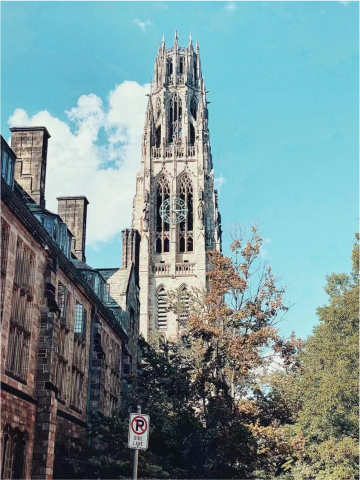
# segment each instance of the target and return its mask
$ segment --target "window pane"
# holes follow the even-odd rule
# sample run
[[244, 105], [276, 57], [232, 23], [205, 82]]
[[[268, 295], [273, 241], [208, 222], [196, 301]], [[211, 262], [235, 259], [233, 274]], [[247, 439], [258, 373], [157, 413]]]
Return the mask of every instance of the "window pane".
[[83, 305], [77, 302], [76, 304], [75, 311], [75, 321], [74, 332], [77, 333], [83, 334], [83, 311], [84, 313]]
[[1, 173], [2, 177], [6, 180], [6, 172], [8, 161], [8, 157], [7, 153], [3, 148], [2, 153], [2, 159], [1, 157], [2, 164]]
[[53, 232], [53, 219], [49, 218], [45, 218], [44, 221], [44, 227], [45, 229], [52, 238]]
[[60, 310], [60, 315], [61, 319], [65, 319], [66, 317], [66, 300], [67, 296], [66, 293], [66, 289], [64, 285], [60, 284], [59, 283], [58, 292], [58, 306]]

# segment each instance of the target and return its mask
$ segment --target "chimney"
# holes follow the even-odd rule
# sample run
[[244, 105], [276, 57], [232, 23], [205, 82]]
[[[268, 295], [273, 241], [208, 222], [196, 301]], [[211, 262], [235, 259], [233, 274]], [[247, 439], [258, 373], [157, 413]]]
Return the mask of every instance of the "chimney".
[[136, 284], [139, 285], [139, 261], [140, 241], [140, 237], [139, 232], [135, 229], [123, 229], [122, 232], [122, 268], [128, 268], [134, 262], [135, 276]]
[[32, 197], [34, 201], [42, 207], [45, 207], [45, 184], [47, 160], [48, 139], [50, 138], [50, 134], [45, 127], [14, 127], [9, 129], [12, 132], [11, 147], [16, 155], [15, 172], [14, 178], [27, 193]]
[[89, 203], [85, 196], [65, 196], [61, 197], [57, 197], [58, 203], [58, 213], [69, 229], [74, 236], [73, 241], [72, 252], [80, 261], [86, 262], [85, 251], [86, 230], [87, 212], [87, 206]]

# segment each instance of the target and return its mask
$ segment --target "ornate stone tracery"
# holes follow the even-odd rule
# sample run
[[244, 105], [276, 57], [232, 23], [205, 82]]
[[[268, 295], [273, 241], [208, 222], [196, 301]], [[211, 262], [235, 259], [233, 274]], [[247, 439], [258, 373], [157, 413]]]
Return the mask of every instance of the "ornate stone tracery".
[[178, 196], [185, 202], [186, 207], [188, 211], [188, 214], [185, 220], [179, 224], [179, 243], [178, 241], [179, 249], [179, 253], [185, 253], [194, 251], [194, 247], [193, 226], [194, 222], [193, 213], [193, 185], [190, 177], [188, 174], [184, 174], [179, 180], [178, 192]]
[[170, 198], [170, 185], [168, 180], [165, 175], [161, 175], [157, 181], [156, 213], [156, 253], [165, 253], [170, 251], [170, 237], [169, 230], [170, 232], [169, 224], [163, 220], [160, 214], [160, 207], [164, 201]]
[[[140, 292], [141, 312], [140, 329], [145, 338], [154, 330], [161, 329], [167, 339], [179, 336], [179, 323], [174, 312], [167, 311], [165, 323], [163, 312], [158, 310], [159, 302], [159, 289], [161, 285], [164, 292], [177, 289], [184, 284], [189, 292], [192, 287], [206, 288], [206, 273], [211, 267], [207, 258], [207, 250], [214, 248], [221, 249], [221, 231], [220, 218], [215, 202], [210, 141], [208, 133], [208, 115], [205, 86], [201, 68], [199, 46], [194, 47], [190, 37], [188, 47], [179, 47], [176, 34], [173, 47], [166, 49], [164, 39], [159, 46], [155, 67], [148, 109], [154, 108], [152, 116], [147, 115], [143, 140], [142, 170], [143, 182], [138, 184], [137, 194], [134, 201], [135, 209], [133, 228], [142, 229], [142, 240], [140, 244]], [[166, 220], [172, 219], [171, 213], [179, 219], [179, 223], [163, 221], [159, 209], [165, 200], [162, 212]], [[149, 191], [149, 203], [144, 200], [145, 191]], [[152, 174], [147, 178], [145, 172], [151, 169]], [[164, 215], [165, 210], [171, 215]]]

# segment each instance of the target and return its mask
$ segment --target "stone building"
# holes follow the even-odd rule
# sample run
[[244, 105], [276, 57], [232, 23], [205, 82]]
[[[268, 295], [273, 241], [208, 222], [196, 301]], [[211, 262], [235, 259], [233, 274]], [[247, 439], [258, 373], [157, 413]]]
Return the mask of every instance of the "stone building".
[[207, 93], [202, 75], [199, 45], [194, 49], [190, 35], [188, 47], [179, 47], [176, 33], [172, 48], [165, 48], [164, 38], [159, 47], [155, 63], [154, 76], [148, 101], [142, 145], [142, 155], [140, 172], [137, 176], [132, 225], [140, 234], [139, 282], [140, 286], [140, 330], [146, 339], [151, 331], [158, 330], [169, 339], [178, 337], [179, 331], [179, 319], [174, 312], [167, 312], [165, 296], [168, 291], [177, 289], [186, 306], [189, 288], [196, 287], [202, 289], [206, 287], [206, 273], [210, 268], [206, 252], [212, 249], [221, 250], [221, 218], [218, 209], [217, 193], [214, 189], [214, 176], [208, 122]]
[[[65, 477], [58, 460], [64, 452], [66, 436], [77, 437], [84, 433], [93, 412], [97, 411], [107, 415], [119, 407], [124, 364], [129, 363], [129, 337], [121, 317], [127, 318], [126, 312], [119, 306], [117, 316], [108, 306], [110, 302], [105, 279], [102, 274], [85, 263], [86, 212], [87, 200], [83, 197], [59, 198], [59, 215], [45, 209], [45, 176], [47, 164], [47, 142], [50, 136], [45, 127], [12, 128], [12, 150], [1, 137], [1, 336], [1, 407], [2, 479], [48, 479]], [[70, 222], [70, 212], [74, 221]]]
[[131, 381], [131, 375], [135, 374], [140, 365], [141, 353], [138, 347], [140, 307], [139, 296], [139, 259], [140, 237], [136, 229], [126, 229], [122, 231], [122, 268], [107, 268], [98, 269], [98, 271], [107, 282], [107, 305], [119, 319], [125, 327], [129, 340], [125, 348], [124, 365], [124, 373], [128, 379], [123, 381], [123, 390], [127, 390]]

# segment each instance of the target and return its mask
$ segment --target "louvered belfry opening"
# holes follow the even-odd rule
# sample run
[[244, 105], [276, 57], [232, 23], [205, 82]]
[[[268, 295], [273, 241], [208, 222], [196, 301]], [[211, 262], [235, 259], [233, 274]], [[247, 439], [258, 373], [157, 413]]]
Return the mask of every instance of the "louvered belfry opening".
[[189, 317], [190, 303], [190, 299], [188, 290], [186, 285], [183, 285], [180, 289], [179, 295], [180, 303], [179, 325], [179, 328], [182, 329], [185, 327]]
[[166, 330], [167, 328], [167, 312], [166, 293], [165, 289], [162, 287], [158, 290], [157, 297], [157, 326], [159, 330]]

